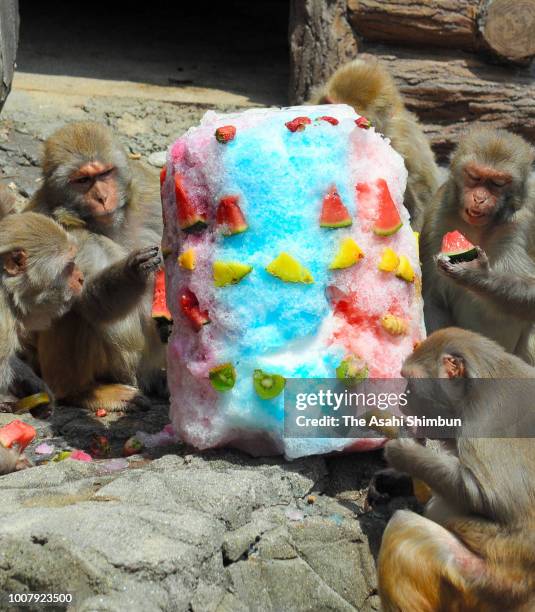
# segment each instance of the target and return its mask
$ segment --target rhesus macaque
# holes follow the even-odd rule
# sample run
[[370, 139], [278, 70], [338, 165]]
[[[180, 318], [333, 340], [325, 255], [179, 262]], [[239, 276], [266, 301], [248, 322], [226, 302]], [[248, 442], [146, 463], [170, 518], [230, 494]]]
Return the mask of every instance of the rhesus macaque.
[[[452, 159], [448, 181], [438, 191], [422, 237], [423, 281], [426, 324], [430, 332], [449, 325], [456, 325], [479, 332], [501, 344], [506, 350], [520, 356], [530, 363], [534, 361], [533, 350], [530, 346], [530, 337], [535, 314], [532, 309], [535, 280], [535, 262], [532, 256], [532, 243], [535, 230], [535, 193], [529, 177], [534, 157], [533, 148], [520, 137], [504, 131], [478, 127], [468, 132], [460, 142]], [[479, 247], [478, 256], [473, 262], [452, 264], [443, 256], [436, 258], [440, 250], [443, 234], [457, 229], [471, 242]]]
[[[95, 123], [73, 123], [59, 129], [45, 142], [43, 162], [43, 183], [30, 204], [30, 208], [53, 217], [68, 230], [78, 245], [77, 261], [88, 282], [106, 268], [124, 259], [132, 249], [157, 244], [161, 241], [162, 227], [159, 180], [138, 162], [130, 161], [121, 145], [116, 141], [108, 128]], [[46, 332], [39, 334], [37, 345], [38, 358], [42, 375], [59, 399], [75, 401], [86, 408], [124, 409], [131, 405], [148, 405], [140, 389], [146, 393], [155, 385], [161, 384], [162, 371], [165, 366], [165, 349], [150, 315], [153, 280], [145, 279], [142, 291], [137, 291], [137, 302], [123, 318], [106, 323], [81, 317], [78, 311], [69, 312]], [[125, 285], [125, 298], [130, 305], [133, 295]]]
[[425, 210], [439, 185], [439, 176], [433, 153], [416, 116], [407, 110], [397, 87], [389, 72], [373, 57], [365, 59], [356, 59], [340, 67], [331, 77], [323, 87], [319, 88], [311, 100], [313, 104], [342, 103], [350, 105], [360, 114], [368, 118], [376, 129], [390, 139], [393, 147], [403, 158], [408, 172], [408, 179], [405, 197], [405, 204], [411, 215], [411, 223], [414, 230], [419, 231], [423, 224]]
[[[426, 518], [407, 511], [397, 511], [385, 530], [378, 560], [379, 589], [384, 611], [389, 612], [425, 612], [438, 611], [481, 612], [515, 612], [535, 610], [535, 446], [530, 438], [502, 438], [504, 417], [514, 406], [522, 416], [526, 434], [535, 424], [532, 384], [525, 379], [535, 380], [535, 370], [517, 357], [507, 353], [496, 343], [475, 333], [457, 328], [449, 328], [433, 333], [405, 362], [401, 373], [413, 383], [410, 390], [426, 402], [440, 401], [455, 416], [462, 417], [469, 430], [489, 437], [458, 437], [444, 442], [441, 452], [420, 445], [414, 439], [402, 438], [387, 442], [384, 455], [391, 466], [423, 481], [434, 491], [426, 510]], [[504, 393], [496, 392], [497, 386], [487, 386], [472, 379], [497, 378], [511, 381]], [[440, 378], [455, 382], [451, 388], [442, 384]]]

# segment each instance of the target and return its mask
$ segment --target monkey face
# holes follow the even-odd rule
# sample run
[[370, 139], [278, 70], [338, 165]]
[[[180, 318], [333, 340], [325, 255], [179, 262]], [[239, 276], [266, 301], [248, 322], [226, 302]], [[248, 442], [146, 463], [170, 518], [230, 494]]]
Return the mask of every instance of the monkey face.
[[114, 215], [121, 202], [120, 188], [118, 184], [116, 167], [111, 164], [104, 164], [97, 160], [84, 164], [69, 175], [69, 188], [73, 193], [76, 199], [80, 203], [84, 213], [100, 225], [111, 225]]
[[489, 223], [504, 209], [512, 178], [511, 174], [486, 166], [473, 163], [467, 163], [463, 170], [463, 189], [461, 216], [466, 223], [475, 226], [484, 226]]

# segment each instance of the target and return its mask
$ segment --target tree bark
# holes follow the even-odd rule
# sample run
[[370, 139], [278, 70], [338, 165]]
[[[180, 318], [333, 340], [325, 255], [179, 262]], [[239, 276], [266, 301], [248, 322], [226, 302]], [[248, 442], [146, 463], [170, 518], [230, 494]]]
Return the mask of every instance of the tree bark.
[[424, 44], [434, 46], [444, 46], [459, 49], [472, 50], [477, 47], [477, 3], [472, 0], [407, 0], [348, 0], [348, 9], [349, 19], [358, 34], [369, 40], [377, 40], [405, 45]]
[[6, 99], [11, 89], [18, 43], [19, 29], [19, 21], [18, 0], [2, 0], [0, 3], [0, 111], [3, 106]]
[[479, 29], [483, 45], [492, 51], [497, 56], [513, 62], [526, 63], [535, 55], [535, 0], [483, 0], [478, 20]]
[[478, 122], [519, 133], [531, 141], [535, 141], [535, 83], [529, 69], [525, 69], [488, 65], [473, 56], [460, 53], [418, 53], [403, 49], [367, 46], [367, 51], [379, 58], [394, 77], [401, 91], [407, 107], [418, 115], [439, 159], [443, 161], [469, 123]]
[[291, 103], [301, 103], [310, 97], [312, 87], [326, 80], [337, 67], [355, 57], [357, 52], [357, 42], [352, 29], [347, 20], [347, 0], [291, 0], [289, 32], [290, 46], [290, 76], [289, 95]]

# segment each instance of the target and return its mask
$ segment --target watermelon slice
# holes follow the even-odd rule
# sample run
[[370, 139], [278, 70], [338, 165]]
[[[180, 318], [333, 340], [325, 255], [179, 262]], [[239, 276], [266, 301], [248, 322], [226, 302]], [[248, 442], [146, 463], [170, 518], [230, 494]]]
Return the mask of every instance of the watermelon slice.
[[182, 294], [180, 298], [180, 303], [182, 311], [189, 320], [192, 326], [195, 331], [200, 331], [204, 325], [211, 323], [208, 315], [208, 311], [201, 311], [198, 300], [195, 294], [187, 288]]
[[381, 236], [389, 236], [395, 233], [401, 228], [402, 222], [398, 211], [389, 191], [388, 185], [384, 179], [380, 178], [376, 183], [378, 191], [378, 208], [377, 215], [373, 229], [374, 233]]
[[183, 182], [183, 178], [180, 174], [176, 174], [174, 178], [175, 182], [175, 194], [176, 198], [177, 214], [179, 226], [184, 232], [191, 233], [203, 230], [207, 225], [207, 217], [206, 212], [193, 202], [186, 192]]
[[167, 166], [163, 166], [160, 172], [160, 186], [163, 186], [163, 184], [165, 181], [167, 173]]
[[478, 258], [478, 253], [476, 247], [463, 235], [458, 231], [454, 231], [445, 234], [442, 239], [441, 254], [446, 255], [451, 263], [468, 262]]
[[19, 420], [15, 420], [0, 429], [0, 444], [6, 448], [11, 448], [16, 444], [22, 452], [35, 437], [37, 432], [33, 427]]
[[336, 229], [349, 226], [353, 223], [351, 217], [347, 209], [343, 203], [336, 189], [337, 188], [332, 188], [323, 199], [322, 208], [320, 218], [320, 226], [324, 228]]
[[167, 306], [166, 299], [165, 271], [163, 269], [156, 271], [154, 285], [152, 307], [151, 315], [153, 319], [164, 319], [168, 321], [172, 321], [172, 316]]
[[248, 226], [242, 211], [238, 203], [238, 196], [231, 195], [233, 196], [226, 196], [220, 200], [216, 213], [216, 223], [221, 229], [221, 233], [226, 236], [242, 233], [248, 229]]

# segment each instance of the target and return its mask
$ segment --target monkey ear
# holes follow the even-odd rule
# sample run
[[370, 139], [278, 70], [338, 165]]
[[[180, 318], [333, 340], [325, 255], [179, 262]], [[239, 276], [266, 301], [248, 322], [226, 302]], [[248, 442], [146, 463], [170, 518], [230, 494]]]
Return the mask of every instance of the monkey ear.
[[6, 273], [11, 276], [16, 276], [23, 273], [26, 269], [28, 256], [26, 251], [23, 249], [14, 249], [3, 256], [3, 267]]
[[459, 356], [448, 354], [443, 354], [442, 357], [442, 364], [446, 374], [448, 378], [457, 378], [466, 377], [466, 366], [465, 362], [463, 358]]

